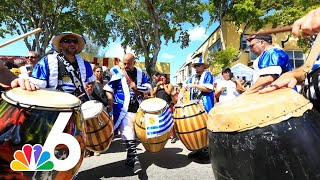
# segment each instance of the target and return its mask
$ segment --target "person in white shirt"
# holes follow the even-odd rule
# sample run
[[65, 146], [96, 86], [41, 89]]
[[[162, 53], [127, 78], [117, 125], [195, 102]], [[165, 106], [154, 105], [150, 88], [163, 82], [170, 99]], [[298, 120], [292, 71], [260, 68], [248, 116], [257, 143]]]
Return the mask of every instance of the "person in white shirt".
[[217, 102], [222, 103], [232, 99], [240, 95], [240, 93], [242, 93], [237, 86], [239, 86], [240, 84], [238, 85], [234, 77], [233, 76], [230, 68], [224, 68], [222, 72], [223, 80], [218, 79], [214, 82], [216, 83], [215, 95]]

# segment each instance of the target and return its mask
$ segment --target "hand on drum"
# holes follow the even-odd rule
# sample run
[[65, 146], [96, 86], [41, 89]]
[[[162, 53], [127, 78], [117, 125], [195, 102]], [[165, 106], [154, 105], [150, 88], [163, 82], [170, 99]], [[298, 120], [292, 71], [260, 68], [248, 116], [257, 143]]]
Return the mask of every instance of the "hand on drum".
[[18, 79], [14, 79], [11, 83], [11, 87], [13, 88], [20, 87], [25, 90], [32, 91], [38, 90], [39, 88], [39, 87], [31, 82], [27, 79], [17, 78]]
[[261, 93], [265, 93], [273, 91], [280, 88], [285, 87], [294, 88], [297, 83], [297, 79], [295, 78], [293, 70], [289, 72], [285, 73], [281, 75], [278, 79], [269, 85], [262, 89], [257, 92]]
[[296, 21], [295, 22], [292, 27], [292, 32], [295, 37], [297, 37], [301, 35], [304, 36], [309, 36], [314, 34], [318, 32], [320, 32], [320, 8], [319, 8], [309, 12], [307, 15], [301, 18]]

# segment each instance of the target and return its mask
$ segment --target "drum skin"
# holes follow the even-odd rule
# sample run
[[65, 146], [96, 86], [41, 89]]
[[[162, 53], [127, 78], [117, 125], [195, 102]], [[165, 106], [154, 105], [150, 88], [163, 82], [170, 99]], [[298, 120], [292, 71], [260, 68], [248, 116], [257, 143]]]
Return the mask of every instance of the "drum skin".
[[320, 114], [314, 110], [309, 110], [300, 117], [293, 117], [285, 121], [279, 123], [240, 132], [215, 132], [209, 131], [209, 148], [212, 167], [216, 180], [269, 180], [291, 180], [320, 179]]
[[141, 121], [141, 119], [143, 115], [144, 114], [140, 108], [139, 109], [137, 113], [135, 124], [135, 129], [136, 135], [139, 139], [143, 145], [146, 150], [151, 153], [156, 153], [161, 151], [165, 146], [167, 142], [170, 137], [170, 131], [164, 134], [157, 137], [151, 138], [147, 138], [146, 131], [146, 126], [144, 121]]
[[106, 151], [109, 147], [113, 139], [114, 134], [114, 130], [113, 123], [106, 112], [103, 109], [102, 112], [96, 117], [91, 118], [87, 119], [84, 120], [84, 125], [86, 133], [86, 148], [92, 151], [102, 152]]
[[207, 123], [208, 116], [204, 109], [200, 104], [196, 103], [189, 103], [188, 105], [184, 105], [180, 106], [181, 105], [176, 105], [174, 111], [174, 119], [175, 123], [174, 127], [177, 134], [182, 143], [186, 146], [187, 149], [191, 151], [198, 150], [204, 148], [208, 146]]
[[[81, 155], [79, 160], [75, 167], [67, 171], [12, 171], [10, 167], [10, 162], [14, 160], [14, 152], [17, 150], [22, 150], [22, 146], [26, 144], [32, 144], [30, 145], [40, 144], [43, 146], [46, 139], [60, 112], [55, 110], [50, 110], [26, 109], [12, 105], [0, 98], [0, 179], [68, 179], [72, 179], [77, 173], [83, 160], [85, 150], [84, 137], [82, 131], [81, 114], [78, 108], [70, 108], [69, 112], [73, 112], [73, 113], [66, 126], [63, 132], [73, 135], [76, 138], [80, 145], [81, 151]], [[59, 159], [63, 159], [67, 157], [69, 152], [67, 146], [60, 144], [55, 149], [55, 156]], [[25, 109], [25, 113], [18, 118], [15, 118], [21, 109]]]

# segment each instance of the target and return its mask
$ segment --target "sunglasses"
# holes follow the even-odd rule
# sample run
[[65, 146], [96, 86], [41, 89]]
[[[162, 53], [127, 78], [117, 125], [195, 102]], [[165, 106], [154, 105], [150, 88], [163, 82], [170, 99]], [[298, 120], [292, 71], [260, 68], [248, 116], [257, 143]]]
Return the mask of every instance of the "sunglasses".
[[33, 56], [28, 56], [25, 58], [30, 59], [35, 59], [37, 57]]
[[72, 39], [64, 39], [60, 41], [63, 43], [71, 44], [70, 43], [78, 44], [78, 40]]
[[248, 47], [251, 49], [253, 48], [255, 44], [262, 42], [263, 41], [258, 41], [254, 43], [249, 45]]
[[199, 67], [203, 64], [194, 64], [194, 67]]

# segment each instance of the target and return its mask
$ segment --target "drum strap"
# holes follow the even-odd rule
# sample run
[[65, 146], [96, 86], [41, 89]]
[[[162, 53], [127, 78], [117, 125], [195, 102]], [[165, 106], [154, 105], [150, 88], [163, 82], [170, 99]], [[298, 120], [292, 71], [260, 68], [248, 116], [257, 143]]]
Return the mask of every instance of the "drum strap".
[[65, 58], [62, 54], [58, 54], [60, 55], [57, 55], [57, 59], [62, 62], [63, 62], [66, 67], [67, 72], [68, 70], [69, 75], [77, 90], [81, 93], [85, 92], [84, 91], [82, 84], [80, 80], [80, 77], [78, 73], [76, 73], [73, 67]]

